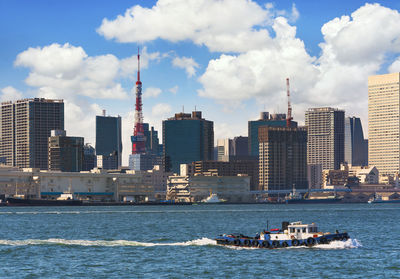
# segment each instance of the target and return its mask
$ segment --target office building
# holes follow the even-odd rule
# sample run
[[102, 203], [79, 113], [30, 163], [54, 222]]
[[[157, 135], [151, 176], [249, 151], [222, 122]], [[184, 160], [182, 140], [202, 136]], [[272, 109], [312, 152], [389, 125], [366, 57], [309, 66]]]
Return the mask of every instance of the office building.
[[192, 114], [178, 113], [173, 117], [163, 121], [163, 142], [164, 146], [163, 155], [163, 161], [166, 171], [171, 171], [175, 173], [179, 173], [181, 164], [191, 163], [195, 161], [208, 160], [213, 160], [214, 138], [213, 122], [203, 119], [200, 111], [194, 111]]
[[366, 166], [368, 163], [368, 153], [366, 152], [367, 148], [366, 143], [364, 136], [361, 122], [360, 118], [354, 117], [346, 117], [345, 120], [345, 162], [351, 165], [356, 166]]
[[[259, 120], [252, 121], [248, 121], [248, 155], [258, 158], [259, 152], [259, 128], [262, 127], [269, 127], [267, 126], [276, 127], [287, 127], [286, 114], [269, 114], [269, 112], [261, 112]], [[291, 127], [297, 127], [297, 122], [291, 121]]]
[[399, 138], [400, 134], [400, 121], [399, 117], [400, 103], [400, 73], [387, 74], [368, 77], [368, 164], [377, 168], [380, 175], [388, 175], [392, 176], [399, 173], [400, 163], [400, 142]]
[[344, 162], [344, 118], [345, 114], [344, 111], [328, 107], [322, 108], [312, 108], [306, 111], [305, 118], [305, 124], [308, 129], [307, 154], [307, 164], [321, 164], [323, 169], [339, 169], [342, 162]]
[[48, 169], [48, 140], [51, 135], [51, 130], [64, 130], [64, 105], [63, 100], [57, 100], [38, 98], [28, 99], [18, 100], [14, 102], [3, 102], [1, 105], [1, 119], [0, 128], [1, 134], [0, 157], [5, 157], [7, 165], [25, 168], [31, 168]]
[[96, 163], [98, 169], [113, 170], [115, 170], [119, 169], [120, 165], [119, 164], [119, 158], [117, 152], [114, 152], [107, 155], [96, 155], [97, 160]]
[[244, 158], [249, 156], [248, 149], [248, 137], [238, 136], [239, 137], [234, 137], [232, 141], [233, 151], [234, 156], [235, 156], [239, 158]]
[[122, 150], [121, 127], [121, 116], [115, 117], [109, 116], [105, 116], [105, 112], [103, 112], [103, 116], [96, 116], [96, 155], [102, 155], [106, 157], [110, 157], [110, 154], [114, 154], [111, 156], [117, 156], [117, 168], [121, 166], [122, 160]]
[[83, 148], [84, 152], [83, 171], [89, 171], [93, 169], [97, 166], [97, 160], [95, 150], [95, 148], [88, 143], [86, 143]]
[[72, 137], [66, 136], [66, 130], [53, 130], [51, 136], [49, 138], [48, 161], [49, 170], [55, 171], [70, 172], [79, 172], [83, 170], [84, 152], [84, 137]]
[[227, 162], [225, 161], [197, 161], [193, 163], [193, 175], [198, 175], [207, 173], [211, 171], [216, 172], [220, 176], [229, 176], [246, 175], [250, 177], [250, 186], [251, 190], [259, 190], [258, 166], [258, 162], [255, 158], [251, 160], [235, 160]]
[[264, 190], [281, 190], [304, 189], [308, 189], [307, 172], [307, 128], [277, 127], [259, 127], [259, 134], [260, 149], [259, 156], [259, 174], [260, 188]]
[[218, 139], [217, 142], [217, 160], [220, 161], [229, 161], [230, 156], [233, 156], [233, 146], [232, 139], [227, 139], [229, 138], [225, 139]]

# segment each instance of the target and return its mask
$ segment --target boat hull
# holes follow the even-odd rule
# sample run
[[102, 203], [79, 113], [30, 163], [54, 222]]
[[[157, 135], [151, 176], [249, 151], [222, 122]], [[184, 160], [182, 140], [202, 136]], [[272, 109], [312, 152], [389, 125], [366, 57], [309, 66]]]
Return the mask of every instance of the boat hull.
[[349, 235], [346, 233], [338, 233], [336, 234], [328, 234], [323, 236], [317, 237], [312, 237], [305, 239], [276, 240], [265, 240], [250, 238], [231, 237], [227, 236], [221, 236], [216, 238], [217, 244], [225, 246], [247, 247], [260, 248], [271, 248], [269, 249], [278, 248], [284, 248], [296, 246], [306, 246], [310, 247], [319, 244], [328, 244], [332, 241], [346, 241], [349, 239]]
[[338, 203], [342, 202], [342, 199], [340, 198], [328, 198], [324, 199], [287, 199], [285, 202], [288, 204], [319, 204], [334, 203]]
[[82, 201], [78, 200], [60, 200], [40, 199], [29, 199], [11, 198], [7, 198], [6, 202], [8, 206], [75, 206], [82, 205]]

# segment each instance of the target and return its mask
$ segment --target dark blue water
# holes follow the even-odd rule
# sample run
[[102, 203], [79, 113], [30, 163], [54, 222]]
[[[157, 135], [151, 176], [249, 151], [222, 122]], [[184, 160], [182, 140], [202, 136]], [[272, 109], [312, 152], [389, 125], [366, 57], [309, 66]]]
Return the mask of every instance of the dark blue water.
[[[269, 278], [400, 278], [400, 204], [338, 204], [334, 205], [215, 205], [116, 207], [82, 207], [0, 208], [0, 278]], [[344, 243], [336, 243], [310, 248], [270, 249], [237, 249], [217, 246], [212, 239], [219, 234], [235, 232], [252, 235], [266, 228], [267, 219], [271, 227], [279, 227], [282, 221], [316, 222], [322, 231], [347, 231], [352, 239]]]

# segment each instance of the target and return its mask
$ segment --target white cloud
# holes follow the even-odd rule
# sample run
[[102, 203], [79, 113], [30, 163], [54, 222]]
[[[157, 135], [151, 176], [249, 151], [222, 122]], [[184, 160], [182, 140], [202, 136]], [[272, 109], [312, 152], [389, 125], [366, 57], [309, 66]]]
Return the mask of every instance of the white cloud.
[[172, 106], [166, 103], [158, 103], [152, 107], [152, 116], [157, 117], [164, 119], [165, 118], [170, 117], [170, 113], [172, 112]]
[[162, 90], [159, 88], [148, 87], [144, 90], [143, 95], [143, 97], [146, 98], [150, 98], [154, 97], [154, 98], [158, 96], [160, 93], [161, 95]]
[[199, 68], [199, 66], [197, 62], [192, 58], [184, 57], [175, 57], [172, 62], [173, 66], [180, 68], [185, 69], [186, 72], [189, 78], [195, 75], [196, 73], [196, 68]]
[[[233, 55], [222, 54], [217, 58], [210, 61], [205, 72], [200, 76], [199, 80], [203, 87], [198, 92], [200, 96], [214, 99], [225, 105], [238, 104], [244, 100], [256, 98], [258, 104], [265, 104], [267, 110], [275, 110], [280, 107], [280, 111], [286, 111], [285, 78], [289, 76], [291, 84], [292, 101], [296, 117], [301, 121], [307, 108], [319, 106], [332, 106], [341, 108], [346, 110], [346, 114], [360, 116], [367, 121], [367, 76], [376, 74], [386, 62], [389, 53], [400, 53], [400, 31], [398, 27], [400, 23], [400, 16], [398, 12], [381, 6], [377, 4], [366, 4], [354, 12], [351, 17], [345, 16], [331, 20], [322, 27], [322, 31], [325, 41], [320, 45], [322, 50], [321, 55], [317, 58], [312, 57], [308, 54], [302, 41], [296, 37], [296, 28], [289, 25], [285, 19], [279, 17], [274, 20], [273, 28], [276, 35], [265, 48], [250, 50], [244, 53]], [[399, 60], [391, 64], [388, 71], [400, 71], [400, 64]]]
[[388, 67], [388, 71], [391, 73], [398, 72], [400, 72], [400, 57], [396, 57], [398, 58]]
[[[72, 95], [79, 95], [93, 98], [114, 99], [125, 99], [129, 96], [126, 91], [118, 81], [123, 77], [135, 77], [137, 70], [137, 55], [120, 60], [115, 56], [110, 54], [95, 56], [88, 56], [82, 48], [73, 46], [69, 44], [60, 45], [56, 43], [45, 47], [30, 48], [17, 56], [15, 63], [16, 66], [26, 67], [30, 69], [30, 73], [26, 80], [27, 84], [36, 88], [48, 96], [57, 96], [60, 98], [66, 98]], [[141, 62], [141, 68], [147, 68], [150, 60], [160, 60], [160, 53], [148, 53], [146, 46], [142, 51]]]
[[20, 99], [23, 97], [23, 94], [12, 86], [8, 86], [6, 87], [1, 89], [1, 93], [2, 93], [0, 97], [0, 102], [13, 101]]
[[259, 30], [255, 27], [264, 26], [269, 22], [271, 17], [269, 9], [259, 6], [256, 2], [245, 0], [223, 0], [219, 1], [209, 0], [189, 0], [185, 1], [173, 0], [159, 0], [156, 5], [151, 8], [145, 8], [137, 5], [127, 9], [124, 15], [118, 15], [114, 20], [104, 19], [97, 32], [108, 39], [114, 39], [120, 42], [145, 42], [160, 39], [176, 42], [188, 39], [199, 45], [206, 45], [211, 51], [243, 51], [259, 47], [269, 41], [269, 33], [266, 29]]
[[167, 90], [173, 94], [177, 94], [177, 93], [179, 89], [179, 87], [177, 85]]

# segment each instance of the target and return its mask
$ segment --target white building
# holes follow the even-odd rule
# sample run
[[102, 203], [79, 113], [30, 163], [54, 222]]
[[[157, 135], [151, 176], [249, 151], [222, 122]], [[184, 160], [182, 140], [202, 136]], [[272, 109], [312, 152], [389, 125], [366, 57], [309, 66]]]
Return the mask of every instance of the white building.
[[41, 171], [37, 169], [25, 169], [21, 170], [13, 168], [0, 168], [0, 195], [15, 196], [56, 198], [66, 192], [72, 193], [76, 198], [85, 200], [108, 201], [121, 201], [129, 197], [130, 200], [141, 201], [154, 199], [154, 187], [146, 180], [143, 172], [135, 173], [136, 172], [126, 173], [109, 173], [104, 170], [94, 170], [90, 172], [63, 172]]

